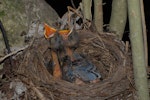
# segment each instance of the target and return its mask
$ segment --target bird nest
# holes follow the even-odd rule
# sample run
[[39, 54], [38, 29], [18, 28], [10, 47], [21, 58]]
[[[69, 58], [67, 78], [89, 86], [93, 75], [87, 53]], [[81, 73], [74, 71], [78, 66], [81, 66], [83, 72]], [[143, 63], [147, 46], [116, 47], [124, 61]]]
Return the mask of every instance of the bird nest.
[[79, 31], [80, 41], [79, 47], [75, 51], [86, 56], [88, 60], [92, 62], [97, 68], [97, 69], [101, 74], [103, 79], [96, 83], [88, 83], [80, 85], [63, 80], [54, 78], [51, 73], [51, 70], [46, 67], [48, 63], [51, 59], [49, 45], [48, 41], [44, 37], [36, 38], [32, 42], [29, 47], [23, 50], [23, 51], [12, 56], [12, 69], [9, 65], [9, 60], [5, 61], [3, 70], [1, 70], [2, 81], [0, 87], [1, 91], [0, 94], [4, 93], [8, 99], [13, 98], [19, 98], [22, 100], [80, 100], [92, 100], [90, 99], [97, 100], [115, 100], [119, 98], [126, 100], [129, 99], [133, 99], [133, 77], [131, 61], [131, 55], [130, 50], [128, 45], [121, 41], [117, 40], [115, 36], [111, 33], [106, 33], [98, 35], [99, 34], [86, 30]]

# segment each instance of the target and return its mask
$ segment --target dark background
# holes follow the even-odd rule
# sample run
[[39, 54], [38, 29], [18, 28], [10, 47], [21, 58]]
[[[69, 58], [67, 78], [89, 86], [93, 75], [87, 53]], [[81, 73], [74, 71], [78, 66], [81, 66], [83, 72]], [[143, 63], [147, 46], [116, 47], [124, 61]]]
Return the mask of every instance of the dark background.
[[[48, 4], [49, 3], [51, 6], [51, 8], [52, 6], [61, 18], [66, 11], [67, 13], [67, 6], [72, 6], [71, 1], [72, 0], [46, 0]], [[150, 35], [150, 0], [143, 0], [144, 2], [145, 17], [147, 30], [147, 34], [148, 46], [148, 53], [149, 51], [148, 55], [150, 59], [150, 37], [149, 39]], [[105, 3], [104, 7], [103, 5], [103, 10], [104, 24], [108, 24], [109, 22], [110, 17], [111, 13], [111, 8], [112, 0], [103, 0], [103, 3]], [[128, 31], [129, 33], [128, 20], [127, 23], [124, 36], [123, 39], [124, 41], [129, 40], [129, 38]], [[73, 0], [74, 3], [77, 8], [79, 4], [82, 0]], [[149, 58], [148, 64], [150, 65], [150, 60]]]

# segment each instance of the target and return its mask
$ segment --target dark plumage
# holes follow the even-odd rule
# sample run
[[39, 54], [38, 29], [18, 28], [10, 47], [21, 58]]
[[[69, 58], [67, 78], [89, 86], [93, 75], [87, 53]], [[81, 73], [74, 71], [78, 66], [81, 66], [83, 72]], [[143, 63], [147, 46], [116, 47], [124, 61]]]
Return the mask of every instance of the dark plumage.
[[96, 72], [96, 67], [90, 62], [84, 58], [82, 57], [78, 54], [74, 54], [75, 59], [76, 58], [74, 62], [71, 62], [70, 58], [68, 57], [64, 63], [63, 70], [63, 79], [64, 79], [70, 82], [74, 82], [77, 78], [83, 81], [84, 82], [90, 82], [101, 78], [101, 77], [100, 73]]
[[64, 46], [62, 36], [58, 34], [60, 33], [56, 32], [53, 37], [52, 36], [49, 40], [50, 44], [50, 48], [55, 51], [58, 51], [63, 49], [63, 44]]
[[49, 38], [51, 52], [53, 60], [54, 65], [52, 69], [53, 69], [53, 76], [57, 78], [61, 78], [62, 76], [61, 66], [60, 63], [61, 65], [60, 59], [61, 57], [59, 56], [62, 56], [63, 52], [63, 41], [61, 35], [56, 31], [53, 36], [54, 37]]
[[75, 29], [73, 29], [73, 31], [69, 34], [68, 39], [66, 45], [68, 47], [72, 49], [76, 49], [78, 47], [79, 43], [79, 36], [78, 31], [77, 33]]
[[61, 34], [63, 38], [65, 50], [68, 57], [69, 56], [71, 59], [72, 62], [74, 60], [73, 55], [74, 50], [78, 47], [79, 43], [79, 38], [78, 31], [77, 33], [75, 29], [73, 29], [69, 32], [65, 31], [61, 31]]

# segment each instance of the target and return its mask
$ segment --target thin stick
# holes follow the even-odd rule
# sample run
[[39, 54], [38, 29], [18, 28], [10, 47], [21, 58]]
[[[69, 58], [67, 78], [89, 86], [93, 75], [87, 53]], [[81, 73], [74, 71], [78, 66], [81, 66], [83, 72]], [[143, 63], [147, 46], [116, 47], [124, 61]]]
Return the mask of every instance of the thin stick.
[[[4, 41], [7, 51], [8, 54], [11, 53], [10, 47], [7, 35], [4, 27], [0, 19], [0, 27]], [[9, 60], [11, 68], [13, 65], [12, 64], [12, 60], [11, 56], [9, 56]]]
[[126, 41], [125, 48], [125, 53], [128, 53], [129, 49], [128, 51], [129, 47], [129, 41]]
[[6, 55], [5, 56], [0, 58], [0, 64], [6, 59], [18, 53], [19, 52], [20, 52], [26, 49], [28, 46], [24, 47], [20, 49], [19, 49], [16, 51], [10, 53]]
[[73, 1], [74, 0], [71, 0], [71, 3], [74, 9], [76, 9], [76, 7]]
[[0, 27], [3, 37], [7, 51], [7, 53], [10, 53], [11, 52], [9, 43], [7, 35], [4, 27], [0, 19]]
[[39, 89], [38, 90], [32, 82], [31, 80], [30, 82], [30, 86], [32, 90], [36, 93], [40, 100], [47, 100], [44, 96]]
[[67, 7], [70, 11], [71, 10], [75, 13], [80, 17], [82, 18], [84, 17], [80, 14], [78, 12], [80, 8], [80, 7], [77, 9], [76, 10], [69, 6]]

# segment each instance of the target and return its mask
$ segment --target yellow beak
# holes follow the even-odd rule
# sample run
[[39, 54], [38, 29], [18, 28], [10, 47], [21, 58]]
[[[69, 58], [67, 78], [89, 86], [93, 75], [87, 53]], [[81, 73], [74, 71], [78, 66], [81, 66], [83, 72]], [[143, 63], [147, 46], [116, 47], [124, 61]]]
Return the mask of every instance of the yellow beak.
[[67, 39], [69, 35], [70, 31], [71, 30], [60, 30], [59, 33], [63, 38], [63, 39]]
[[59, 34], [64, 35], [68, 35], [70, 31], [71, 30], [61, 30], [60, 29]]

